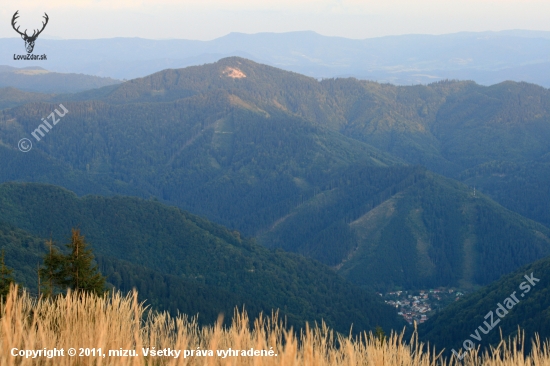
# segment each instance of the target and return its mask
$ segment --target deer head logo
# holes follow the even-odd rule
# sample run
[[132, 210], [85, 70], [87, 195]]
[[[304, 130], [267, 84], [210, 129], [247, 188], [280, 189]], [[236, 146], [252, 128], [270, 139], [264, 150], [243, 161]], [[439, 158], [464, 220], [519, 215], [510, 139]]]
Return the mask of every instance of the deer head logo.
[[20, 34], [25, 43], [25, 46], [28, 54], [32, 53], [34, 48], [35, 42], [37, 38], [47, 25], [49, 18], [47, 14], [44, 15], [45, 22], [42, 22], [42, 29], [38, 30], [34, 30], [31, 36], [27, 35], [27, 29], [23, 33], [19, 31], [19, 25], [16, 29], [16, 19], [19, 18], [18, 11], [16, 11], [12, 18], [12, 26], [15, 31]]

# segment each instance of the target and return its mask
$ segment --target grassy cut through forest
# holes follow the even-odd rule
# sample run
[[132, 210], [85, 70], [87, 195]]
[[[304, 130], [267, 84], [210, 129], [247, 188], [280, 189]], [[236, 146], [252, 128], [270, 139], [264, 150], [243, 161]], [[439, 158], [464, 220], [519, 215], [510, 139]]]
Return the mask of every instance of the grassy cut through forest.
[[[313, 365], [317, 366], [362, 365], [426, 365], [454, 365], [545, 366], [550, 365], [550, 343], [536, 344], [530, 356], [524, 356], [521, 350], [521, 340], [516, 339], [509, 342], [502, 342], [494, 351], [480, 355], [475, 351], [469, 352], [462, 361], [441, 359], [434, 353], [422, 351], [425, 347], [413, 338], [412, 343], [404, 342], [403, 337], [394, 333], [387, 338], [382, 334], [365, 333], [357, 337], [347, 337], [335, 333], [325, 326], [307, 327], [298, 333], [286, 329], [276, 315], [255, 319], [252, 328], [245, 312], [236, 315], [231, 326], [227, 328], [218, 325], [200, 327], [195, 319], [182, 315], [174, 318], [167, 314], [151, 311], [138, 302], [136, 292], [124, 296], [117, 292], [104, 297], [87, 294], [70, 293], [51, 299], [35, 299], [13, 287], [1, 309], [0, 338], [1, 342], [0, 365], [229, 365]], [[36, 358], [12, 355], [25, 354], [23, 350], [54, 350], [63, 349], [64, 355], [50, 358], [44, 356]], [[151, 356], [153, 348], [157, 351], [172, 350], [171, 356]], [[122, 350], [135, 350], [136, 356], [113, 355]], [[95, 348], [96, 356], [78, 356], [87, 349]], [[77, 356], [68, 356], [69, 348], [75, 348]], [[256, 356], [242, 355], [243, 351], [247, 353], [264, 353]], [[192, 349], [195, 355], [185, 357], [185, 349], [189, 355]], [[148, 348], [150, 356], [143, 356]], [[174, 351], [182, 351], [176, 358]]]

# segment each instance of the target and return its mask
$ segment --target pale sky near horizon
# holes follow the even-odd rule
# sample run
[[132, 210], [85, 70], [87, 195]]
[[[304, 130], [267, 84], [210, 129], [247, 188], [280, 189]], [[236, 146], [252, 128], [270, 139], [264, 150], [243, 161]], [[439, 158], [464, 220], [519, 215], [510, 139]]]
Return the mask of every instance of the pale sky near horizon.
[[323, 35], [360, 39], [390, 35], [411, 34], [443, 34], [464, 31], [495, 31], [517, 29], [550, 31], [550, 0], [362, 0], [265, 0], [261, 1], [237, 0], [56, 0], [49, 1], [24, 0], [20, 1], [4, 1], [0, 7], [0, 38], [17, 37], [11, 26], [11, 19], [15, 11], [19, 9], [21, 30], [41, 27], [43, 12], [48, 13], [50, 20], [42, 37], [58, 37], [66, 39], [85, 39], [123, 37], [137, 37], [153, 39], [167, 39], [171, 38], [209, 40], [234, 32], [250, 33], [312, 30]]

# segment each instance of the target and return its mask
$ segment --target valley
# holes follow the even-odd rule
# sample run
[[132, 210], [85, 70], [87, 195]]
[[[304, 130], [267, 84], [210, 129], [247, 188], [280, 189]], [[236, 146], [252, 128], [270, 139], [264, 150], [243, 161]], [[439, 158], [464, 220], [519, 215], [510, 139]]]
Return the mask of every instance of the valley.
[[438, 288], [436, 289], [430, 289], [414, 291], [394, 291], [382, 294], [378, 294], [384, 299], [385, 303], [395, 308], [397, 314], [401, 316], [412, 326], [414, 322], [421, 324], [429, 320], [432, 316], [452, 303], [461, 299], [467, 292], [456, 289], [448, 288]]

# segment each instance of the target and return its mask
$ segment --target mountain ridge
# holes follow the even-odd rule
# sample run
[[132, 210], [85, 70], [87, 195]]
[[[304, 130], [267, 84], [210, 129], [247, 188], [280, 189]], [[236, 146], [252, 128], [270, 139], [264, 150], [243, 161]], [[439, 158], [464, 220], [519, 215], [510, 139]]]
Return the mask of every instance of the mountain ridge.
[[[550, 97], [547, 90], [533, 85], [510, 82], [486, 88], [471, 82], [441, 82], [426, 86], [400, 87], [350, 79], [320, 81], [235, 57], [207, 65], [180, 70], [168, 70], [112, 87], [73, 96], [73, 101], [62, 101], [70, 111], [61, 123], [30, 152], [23, 155], [13, 148], [25, 131], [33, 131], [38, 120], [57, 106], [52, 103], [33, 103], [3, 111], [0, 117], [0, 135], [4, 143], [0, 153], [15, 157], [18, 170], [3, 173], [2, 180], [33, 180], [71, 186], [78, 193], [136, 194], [147, 199], [151, 196], [206, 217], [249, 236], [257, 236], [262, 243], [307, 255], [336, 267], [357, 248], [367, 248], [358, 225], [349, 225], [392, 196], [400, 203], [385, 223], [395, 230], [380, 231], [370, 245], [378, 244], [377, 263], [398, 259], [402, 270], [380, 279], [379, 274], [388, 270], [359, 265], [354, 256], [339, 268], [342, 274], [368, 288], [376, 277], [386, 287], [455, 284], [481, 285], [495, 278], [484, 272], [464, 272], [461, 255], [472, 256], [474, 234], [487, 240], [476, 249], [479, 256], [502, 240], [511, 251], [516, 246], [500, 234], [497, 228], [510, 228], [509, 237], [533, 238], [518, 261], [507, 254], [501, 266], [494, 267], [494, 277], [545, 255], [545, 244], [531, 234], [532, 221], [511, 215], [480, 195], [475, 207], [467, 205], [472, 189], [425, 172], [414, 165], [418, 163], [453, 178], [498, 156], [518, 127], [524, 135], [504, 157], [517, 162], [548, 152], [543, 138], [548, 132], [547, 114]], [[453, 207], [446, 222], [437, 222], [437, 217], [445, 217], [444, 203]], [[479, 229], [487, 219], [495, 226], [485, 235]], [[47, 172], [54, 161], [65, 178]], [[418, 260], [413, 266], [400, 257], [406, 252]], [[473, 95], [493, 101], [489, 104], [471, 103]], [[419, 263], [427, 263], [433, 271], [418, 272]], [[456, 145], [453, 135], [463, 135], [464, 145]], [[37, 159], [47, 164], [37, 174]], [[503, 114], [510, 116], [506, 123], [497, 123]], [[386, 247], [390, 242], [398, 246], [392, 252]], [[393, 237], [404, 227], [401, 238]], [[477, 259], [470, 257], [469, 268]], [[463, 211], [456, 202], [465, 203]]]
[[[120, 196], [107, 198], [99, 196], [86, 196], [79, 198], [72, 192], [56, 186], [31, 183], [5, 183], [0, 185], [0, 223], [7, 223], [38, 237], [51, 237], [58, 243], [63, 242], [71, 227], [78, 226], [91, 244], [101, 266], [108, 271], [108, 279], [118, 285], [124, 284], [127, 289], [135, 282], [157, 296], [171, 282], [185, 290], [185, 282], [192, 286], [185, 293], [196, 291], [202, 286], [204, 293], [201, 298], [216, 298], [216, 306], [206, 306], [212, 322], [217, 316], [216, 309], [227, 311], [249, 303], [251, 311], [268, 313], [273, 309], [280, 309], [294, 326], [304, 326], [305, 321], [314, 322], [323, 319], [342, 332], [348, 332], [352, 323], [359, 329], [373, 329], [377, 324], [388, 328], [399, 327], [403, 324], [392, 311], [375, 296], [347, 283], [324, 265], [293, 254], [267, 250], [239, 234], [199, 217], [155, 201]], [[199, 310], [200, 299], [184, 299], [173, 294], [171, 299], [165, 294], [155, 301], [174, 311], [174, 301], [181, 301], [185, 307]], [[233, 295], [228, 299], [216, 294], [216, 289]], [[162, 277], [151, 283], [147, 276]], [[9, 254], [16, 253], [13, 242]], [[347, 309], [330, 307], [336, 303]], [[244, 303], [227, 303], [239, 299]], [[349, 303], [351, 296], [359, 300]], [[132, 281], [130, 273], [138, 274]]]
[[[542, 50], [547, 49], [549, 40], [548, 32], [538, 32], [517, 30], [498, 32], [464, 32], [442, 35], [407, 35], [357, 39], [323, 36], [310, 31], [285, 33], [231, 34], [208, 41], [184, 40], [156, 40], [129, 38], [121, 38], [94, 40], [42, 40], [40, 46], [50, 57], [49, 63], [53, 70], [63, 72], [83, 72], [99, 76], [109, 76], [119, 79], [131, 79], [153, 73], [161, 69], [178, 68], [213, 62], [225, 57], [240, 56], [318, 78], [343, 77], [354, 77], [403, 85], [423, 84], [446, 79], [471, 79], [485, 85], [494, 84], [505, 80], [528, 81], [550, 87], [547, 71], [550, 60]], [[15, 38], [0, 40], [3, 49], [20, 49], [20, 39]], [[118, 56], [118, 62], [109, 58], [115, 51]]]
[[52, 94], [74, 93], [86, 90], [99, 88], [104, 86], [117, 84], [121, 81], [107, 77], [100, 77], [78, 73], [66, 73], [52, 72], [41, 67], [33, 66], [20, 68], [4, 65], [0, 65], [0, 88], [16, 88], [24, 92]]

